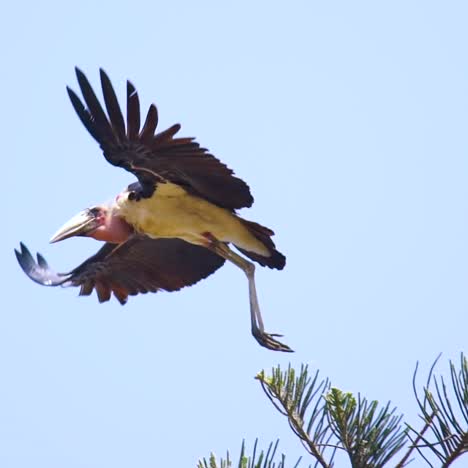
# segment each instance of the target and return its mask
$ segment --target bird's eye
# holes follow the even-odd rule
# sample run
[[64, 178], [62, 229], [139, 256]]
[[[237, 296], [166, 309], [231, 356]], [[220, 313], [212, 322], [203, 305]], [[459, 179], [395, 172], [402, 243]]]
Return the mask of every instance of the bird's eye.
[[98, 216], [100, 213], [100, 209], [96, 207], [92, 208], [90, 208], [88, 209], [90, 213], [94, 216]]
[[133, 201], [137, 200], [137, 196], [136, 192], [132, 191], [128, 193], [128, 199], [129, 201]]

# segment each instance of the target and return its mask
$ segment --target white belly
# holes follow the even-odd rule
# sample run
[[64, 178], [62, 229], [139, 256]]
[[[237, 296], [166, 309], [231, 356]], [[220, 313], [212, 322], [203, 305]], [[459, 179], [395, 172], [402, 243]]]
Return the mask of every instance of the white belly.
[[270, 252], [248, 230], [239, 218], [228, 210], [217, 206], [205, 200], [187, 193], [183, 188], [171, 183], [158, 184], [156, 191], [151, 198], [131, 202], [124, 193], [117, 201], [120, 215], [138, 231], [154, 238], [179, 238], [191, 243], [199, 245], [207, 245], [207, 239], [204, 234], [208, 233], [223, 242], [230, 242], [244, 249], [263, 255], [268, 256]]

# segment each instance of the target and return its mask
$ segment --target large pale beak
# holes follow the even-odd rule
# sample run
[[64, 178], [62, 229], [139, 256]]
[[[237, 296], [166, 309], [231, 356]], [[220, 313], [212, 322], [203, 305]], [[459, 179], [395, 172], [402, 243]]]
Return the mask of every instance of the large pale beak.
[[67, 222], [54, 234], [50, 240], [50, 243], [54, 243], [74, 236], [86, 235], [88, 233], [96, 229], [99, 225], [95, 215], [91, 210], [87, 209], [80, 212]]

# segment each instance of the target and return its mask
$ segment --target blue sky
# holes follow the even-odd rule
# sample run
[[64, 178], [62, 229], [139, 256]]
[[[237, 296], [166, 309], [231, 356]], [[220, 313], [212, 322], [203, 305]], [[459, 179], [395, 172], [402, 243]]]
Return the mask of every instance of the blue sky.
[[[271, 2], [85, 2], [43, 2], [35, 4], [8, 3], [0, 30], [2, 56], [3, 214], [1, 261], [3, 290], [0, 317], [0, 465], [5, 468], [40, 467], [120, 467], [195, 466], [197, 458], [231, 449], [236, 455], [242, 439], [252, 442], [257, 435], [264, 444], [280, 436], [280, 449], [294, 458], [304, 452], [279, 414], [275, 412], [253, 378], [261, 368], [305, 362], [330, 378], [334, 386], [384, 402], [391, 400], [412, 424], [418, 421], [410, 383], [416, 361], [421, 360], [423, 374], [439, 352], [444, 352], [440, 369], [466, 349], [468, 322], [468, 183], [468, 113], [467, 8], [465, 2], [293, 2], [287, 5]], [[28, 280], [18, 267], [12, 251], [21, 241], [44, 254], [55, 269], [67, 271], [98, 249], [96, 241], [80, 238], [49, 246], [48, 239], [63, 222], [84, 207], [112, 198], [133, 179], [131, 175], [108, 165], [74, 113], [64, 89], [67, 84], [77, 89], [73, 67], [78, 64], [97, 86], [100, 65], [108, 72], [121, 98], [128, 78], [137, 86], [143, 105], [158, 104], [161, 128], [180, 121], [183, 135], [194, 136], [249, 183], [257, 202], [242, 215], [275, 229], [277, 247], [287, 255], [287, 268], [281, 272], [258, 269], [257, 279], [261, 305], [268, 331], [285, 333], [285, 341], [297, 351], [291, 356], [260, 349], [249, 333], [247, 283], [241, 272], [229, 265], [199, 285], [175, 294], [160, 293], [131, 299], [124, 308], [115, 301], [99, 306], [96, 298], [78, 298], [76, 290], [42, 288]]]

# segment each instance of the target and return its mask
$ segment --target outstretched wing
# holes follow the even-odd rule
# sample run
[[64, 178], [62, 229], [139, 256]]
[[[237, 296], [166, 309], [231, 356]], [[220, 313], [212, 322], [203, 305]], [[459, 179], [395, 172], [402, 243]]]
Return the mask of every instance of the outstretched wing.
[[77, 78], [85, 103], [67, 86], [67, 90], [74, 108], [82, 122], [89, 132], [100, 145], [108, 162], [125, 169], [135, 174], [143, 186], [145, 193], [151, 195], [157, 182], [167, 181], [181, 185], [190, 192], [224, 208], [235, 209], [251, 206], [253, 201], [248, 185], [242, 180], [233, 175], [234, 172], [203, 148], [192, 138], [173, 138], [181, 127], [177, 124], [155, 135], [158, 119], [158, 113], [155, 104], [150, 106], [143, 126], [140, 130], [140, 105], [138, 95], [133, 85], [127, 81], [127, 110], [126, 123], [121, 110], [113, 87], [106, 73], [101, 69], [100, 74], [106, 112], [105, 112], [85, 75], [76, 67]]
[[69, 273], [55, 273], [39, 253], [36, 262], [26, 247], [21, 242], [21, 251], [14, 250], [19, 263], [26, 275], [37, 283], [48, 286], [80, 286], [80, 295], [90, 295], [95, 289], [100, 302], [108, 301], [113, 293], [122, 305], [127, 301], [128, 296], [140, 293], [155, 292], [159, 290], [176, 291], [186, 286], [190, 286], [212, 274], [223, 265], [225, 260], [205, 248], [190, 244], [178, 239], [151, 239], [145, 236], [135, 235], [126, 242], [120, 245], [107, 243], [93, 256]]

